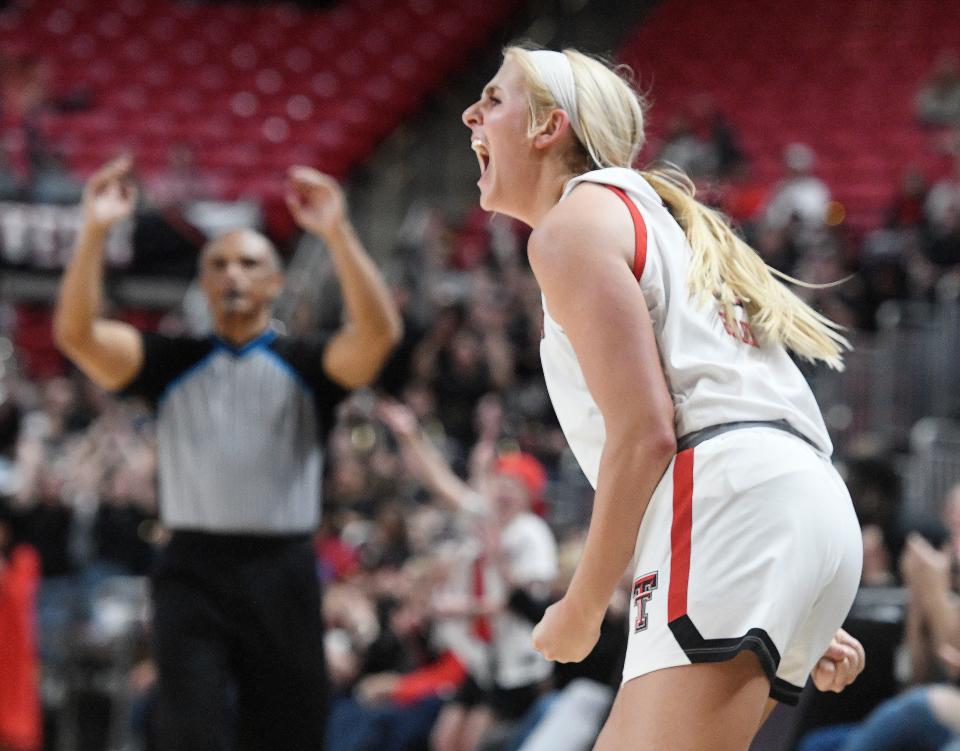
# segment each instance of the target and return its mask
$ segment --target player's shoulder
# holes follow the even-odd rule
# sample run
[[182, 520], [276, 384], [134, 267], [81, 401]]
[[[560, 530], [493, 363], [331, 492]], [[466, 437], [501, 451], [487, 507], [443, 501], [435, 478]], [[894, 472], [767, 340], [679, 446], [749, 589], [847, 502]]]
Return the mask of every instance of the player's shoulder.
[[632, 221], [621, 199], [606, 186], [590, 182], [583, 182], [576, 185], [567, 196], [553, 207], [531, 234], [529, 244], [531, 263], [561, 254], [596, 254], [604, 249], [622, 256], [631, 249]]
[[591, 232], [605, 232], [616, 229], [616, 224], [629, 224], [629, 215], [624, 213], [622, 201], [609, 186], [595, 182], [583, 181], [577, 183], [547, 214], [538, 229], [543, 228], [546, 232], [569, 231], [581, 228]]

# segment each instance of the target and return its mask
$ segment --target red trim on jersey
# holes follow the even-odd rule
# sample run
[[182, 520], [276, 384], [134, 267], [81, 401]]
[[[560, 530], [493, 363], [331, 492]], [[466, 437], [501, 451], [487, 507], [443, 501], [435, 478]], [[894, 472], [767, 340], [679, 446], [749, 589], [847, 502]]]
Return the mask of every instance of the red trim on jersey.
[[647, 230], [645, 222], [637, 206], [622, 189], [611, 185], [604, 185], [622, 199], [631, 214], [635, 230], [635, 251], [633, 267], [634, 277], [639, 280], [642, 275], [646, 260], [647, 244]]
[[691, 551], [692, 508], [694, 449], [683, 450], [676, 456], [673, 473], [673, 516], [671, 530], [671, 563], [668, 602], [668, 623], [687, 614], [687, 598]]

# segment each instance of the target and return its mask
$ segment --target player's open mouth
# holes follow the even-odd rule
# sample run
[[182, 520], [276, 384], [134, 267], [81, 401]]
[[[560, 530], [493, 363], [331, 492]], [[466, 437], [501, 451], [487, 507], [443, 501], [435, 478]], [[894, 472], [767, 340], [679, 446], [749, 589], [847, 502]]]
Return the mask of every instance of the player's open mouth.
[[484, 174], [489, 164], [490, 158], [489, 152], [485, 144], [478, 139], [473, 139], [471, 142], [471, 147], [476, 154], [480, 165], [481, 176]]

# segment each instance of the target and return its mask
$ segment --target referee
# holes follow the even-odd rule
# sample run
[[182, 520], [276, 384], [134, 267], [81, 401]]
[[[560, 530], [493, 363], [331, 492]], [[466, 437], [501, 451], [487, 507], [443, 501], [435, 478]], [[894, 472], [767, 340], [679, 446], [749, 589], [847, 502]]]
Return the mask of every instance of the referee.
[[249, 230], [234, 231], [210, 242], [203, 250], [199, 278], [214, 320], [214, 334], [205, 338], [171, 337], [142, 333], [125, 323], [100, 318], [105, 240], [110, 226], [130, 215], [136, 202], [128, 158], [119, 158], [92, 176], [85, 187], [78, 243], [63, 280], [54, 320], [56, 343], [73, 362], [100, 386], [149, 399], [157, 410], [161, 519], [173, 533], [153, 577], [155, 647], [159, 671], [159, 731], [161, 751], [218, 751], [229, 748], [287, 751], [322, 750], [327, 700], [319, 590], [310, 536], [318, 522], [324, 439], [336, 405], [350, 390], [371, 382], [400, 337], [401, 325], [385, 284], [352, 230], [340, 186], [329, 177], [304, 166], [290, 169], [287, 202], [298, 226], [321, 237], [328, 247], [343, 292], [347, 321], [333, 336], [299, 339], [282, 336], [270, 328], [271, 306], [284, 282], [276, 251], [264, 236]]

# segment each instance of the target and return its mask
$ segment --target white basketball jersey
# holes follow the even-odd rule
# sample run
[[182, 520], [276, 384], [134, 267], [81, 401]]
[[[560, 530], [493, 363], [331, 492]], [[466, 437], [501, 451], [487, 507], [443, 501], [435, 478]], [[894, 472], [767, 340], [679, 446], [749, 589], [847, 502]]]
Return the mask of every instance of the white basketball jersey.
[[[607, 168], [583, 174], [567, 182], [561, 201], [581, 182], [591, 182], [613, 187], [632, 210], [637, 241], [635, 271], [652, 322], [666, 381], [674, 404], [676, 433], [679, 438], [707, 427], [737, 421], [760, 420], [785, 420], [828, 456], [833, 448], [816, 402], [802, 374], [780, 344], [759, 344], [745, 319], [725, 322], [717, 305], [710, 302], [699, 304], [691, 297], [687, 280], [692, 251], [682, 230], [670, 214], [657, 194], [638, 172], [623, 168]], [[541, 343], [541, 356], [545, 380], [557, 417], [573, 452], [590, 483], [596, 487], [605, 434], [604, 420], [587, 386], [573, 347], [559, 324], [552, 319], [544, 297], [544, 334]]]

